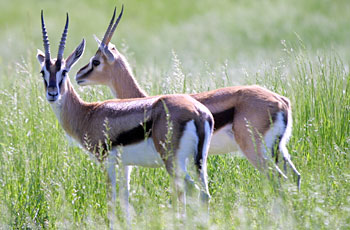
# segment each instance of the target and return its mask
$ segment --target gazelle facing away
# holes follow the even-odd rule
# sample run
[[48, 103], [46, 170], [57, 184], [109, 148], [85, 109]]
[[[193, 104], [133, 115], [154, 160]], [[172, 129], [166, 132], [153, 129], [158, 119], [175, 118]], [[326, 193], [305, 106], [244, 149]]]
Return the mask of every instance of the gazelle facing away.
[[[287, 98], [277, 94], [258, 86], [235, 86], [189, 95], [202, 103], [210, 110], [213, 115], [215, 123], [214, 128], [214, 134], [210, 145], [209, 154], [221, 154], [240, 150], [254, 166], [261, 170], [266, 168], [266, 161], [269, 157], [267, 153], [270, 152], [278, 164], [278, 154], [274, 153], [274, 147], [278, 142], [278, 149], [282, 154], [284, 162], [284, 169], [286, 173], [287, 162], [297, 176], [297, 186], [300, 187], [300, 174], [292, 162], [286, 146], [288, 140], [291, 134], [292, 122], [292, 114], [290, 102]], [[100, 84], [108, 86], [116, 97], [123, 98], [138, 98], [147, 96], [145, 92], [141, 89], [133, 76], [131, 69], [126, 59], [115, 47], [110, 41], [122, 15], [123, 9], [114, 25], [115, 11], [102, 41], [96, 39], [99, 44], [97, 52], [90, 60], [90, 62], [79, 70], [76, 76], [76, 80], [79, 85], [91, 85]], [[275, 168], [281, 175], [285, 176], [275, 163]]]
[[[116, 199], [116, 176], [115, 167], [118, 154], [125, 169], [125, 184], [120, 187], [129, 186], [130, 165], [136, 165], [150, 167], [160, 167], [164, 164], [169, 174], [175, 176], [175, 184], [180, 196], [180, 200], [185, 202], [185, 191], [182, 184], [191, 185], [193, 182], [188, 173], [186, 163], [189, 159], [193, 158], [200, 182], [201, 192], [201, 197], [206, 203], [209, 198], [209, 194], [207, 182], [206, 159], [213, 128], [213, 118], [208, 109], [200, 103], [187, 95], [174, 95], [122, 100], [115, 99], [102, 102], [90, 103], [85, 102], [76, 94], [68, 77], [68, 73], [73, 65], [77, 62], [83, 53], [85, 46], [84, 39], [65, 61], [63, 55], [68, 28], [68, 14], [63, 34], [60, 42], [57, 59], [51, 59], [48, 39], [42, 12], [41, 14], [43, 38], [45, 53], [38, 50], [37, 58], [40, 64], [46, 92], [46, 97], [65, 132], [96, 157], [98, 161], [106, 163], [109, 178], [112, 188], [112, 200]], [[127, 211], [128, 207], [128, 188], [121, 195]], [[171, 127], [170, 135], [167, 129]]]

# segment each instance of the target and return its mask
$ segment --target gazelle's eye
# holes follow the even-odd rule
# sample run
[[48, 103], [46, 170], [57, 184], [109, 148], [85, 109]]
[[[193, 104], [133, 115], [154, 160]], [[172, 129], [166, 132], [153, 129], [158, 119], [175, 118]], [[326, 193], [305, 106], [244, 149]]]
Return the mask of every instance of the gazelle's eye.
[[93, 60], [92, 63], [94, 67], [95, 65], [95, 67], [99, 65], [100, 63], [100, 61], [98, 60]]

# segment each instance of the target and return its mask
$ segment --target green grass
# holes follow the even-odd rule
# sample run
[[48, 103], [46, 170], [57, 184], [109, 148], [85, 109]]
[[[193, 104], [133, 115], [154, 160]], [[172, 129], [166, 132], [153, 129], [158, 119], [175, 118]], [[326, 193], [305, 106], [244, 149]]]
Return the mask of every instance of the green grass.
[[[301, 191], [297, 191], [294, 180], [269, 180], [250, 165], [246, 159], [229, 155], [211, 156], [208, 163], [209, 187], [212, 197], [210, 205], [210, 229], [350, 229], [350, 77], [349, 72], [350, 48], [350, 4], [344, 0], [333, 2], [325, 0], [209, 1], [133, 1], [124, 2], [125, 14], [112, 41], [128, 58], [141, 85], [152, 95], [163, 93], [188, 92], [198, 92], [225, 86], [256, 83], [290, 98], [292, 102], [294, 123], [293, 134], [288, 147], [295, 163], [302, 176]], [[44, 9], [51, 46], [52, 53], [56, 53], [66, 11], [70, 13], [70, 28], [67, 42], [66, 55], [71, 52], [84, 36], [87, 40], [87, 48], [83, 58], [70, 73], [71, 79], [78, 68], [85, 64], [96, 50], [96, 44], [91, 35], [102, 36], [116, 2], [80, 1], [10, 1], [0, 0], [0, 144], [0, 229], [72, 229], [76, 228], [103, 229], [108, 228], [105, 175], [101, 166], [94, 163], [84, 151], [77, 147], [70, 146], [55, 116], [45, 98], [43, 83], [39, 76], [39, 66], [35, 58], [37, 48], [43, 49], [40, 27], [40, 10]], [[132, 172], [131, 187], [131, 202], [134, 208], [134, 229], [172, 229], [183, 227], [174, 218], [169, 177], [164, 169], [151, 169], [137, 168]], [[86, 101], [102, 100], [112, 97], [108, 89], [101, 87], [76, 88], [78, 92]], [[194, 229], [203, 219], [202, 213], [191, 210], [183, 228]], [[121, 209], [117, 211], [121, 226], [124, 226]]]

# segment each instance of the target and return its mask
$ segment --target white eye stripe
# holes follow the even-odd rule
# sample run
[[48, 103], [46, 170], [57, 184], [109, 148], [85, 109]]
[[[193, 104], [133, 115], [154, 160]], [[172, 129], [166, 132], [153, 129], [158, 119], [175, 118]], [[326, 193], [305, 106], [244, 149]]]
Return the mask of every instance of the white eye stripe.
[[93, 67], [92, 62], [94, 60], [94, 56], [91, 58], [90, 59], [88, 65], [84, 70], [84, 74], [89, 71], [91, 71], [89, 70]]
[[47, 84], [48, 84], [50, 75], [49, 71], [47, 70], [45, 66], [42, 68], [43, 73], [43, 77]]
[[[67, 70], [63, 68], [64, 69], [62, 69], [56, 73], [56, 81], [57, 87], [61, 87], [60, 86], [59, 84], [61, 83], [68, 72]], [[66, 72], [65, 74], [63, 73]]]

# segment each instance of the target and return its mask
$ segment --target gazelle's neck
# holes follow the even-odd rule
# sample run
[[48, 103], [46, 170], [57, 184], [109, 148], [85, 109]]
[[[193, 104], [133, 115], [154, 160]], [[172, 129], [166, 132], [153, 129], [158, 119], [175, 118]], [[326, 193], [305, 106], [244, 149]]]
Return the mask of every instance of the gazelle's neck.
[[77, 94], [71, 84], [68, 76], [67, 75], [65, 90], [65, 92], [57, 102], [50, 104], [57, 118], [64, 130], [69, 136], [73, 138], [81, 144], [81, 136], [82, 136], [81, 132], [85, 132], [78, 127], [82, 127], [81, 124], [86, 119], [84, 119], [87, 113], [89, 108], [88, 104], [83, 101]]
[[114, 70], [109, 72], [110, 76], [110, 81], [109, 86], [111, 90], [115, 97], [122, 99], [129, 98], [139, 98], [146, 97], [147, 95], [140, 87], [134, 77], [132, 73], [132, 71], [128, 63], [124, 57], [120, 54], [117, 56], [119, 56], [114, 65]]

